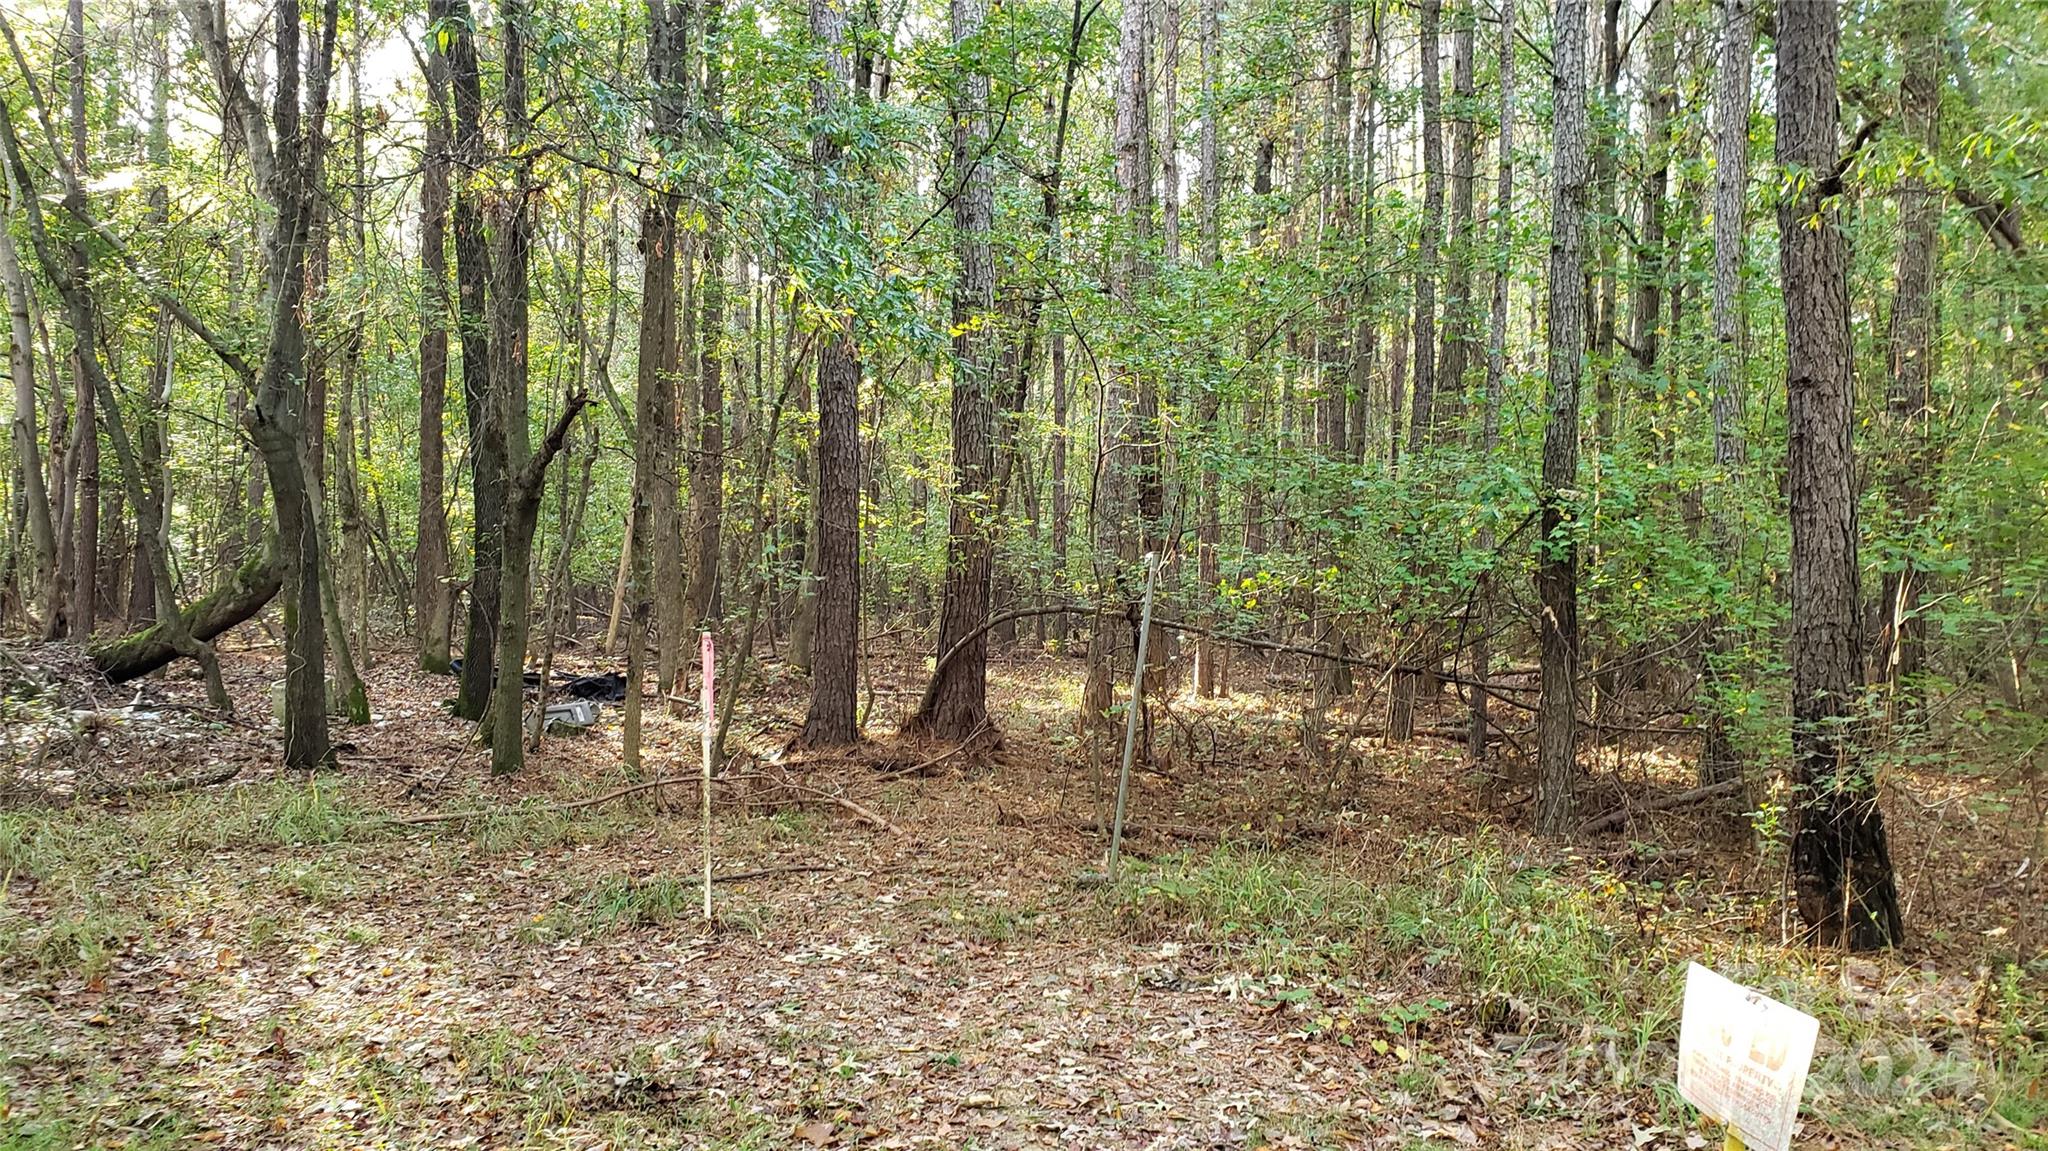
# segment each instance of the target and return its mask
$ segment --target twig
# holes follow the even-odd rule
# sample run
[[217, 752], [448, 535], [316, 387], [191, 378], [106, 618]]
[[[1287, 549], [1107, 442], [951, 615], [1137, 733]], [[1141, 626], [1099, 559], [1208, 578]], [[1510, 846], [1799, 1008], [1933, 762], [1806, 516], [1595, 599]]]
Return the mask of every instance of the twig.
[[786, 874], [824, 872], [835, 870], [831, 865], [801, 864], [769, 867], [737, 872], [717, 874], [712, 877], [712, 883], [729, 883]]
[[982, 734], [992, 726], [992, 720], [984, 718], [968, 736], [956, 745], [909, 767], [894, 770], [877, 777], [875, 782], [886, 782], [909, 776], [918, 775], [941, 762], [968, 749], [975, 744]]
[[124, 786], [112, 787], [91, 792], [86, 797], [94, 800], [157, 797], [222, 784], [239, 775], [244, 766], [240, 764], [233, 764], [204, 775], [180, 777], [166, 780], [140, 782]]
[[882, 816], [850, 799], [814, 788], [782, 780], [780, 785], [806, 794], [830, 803], [879, 828], [900, 835], [903, 830]]

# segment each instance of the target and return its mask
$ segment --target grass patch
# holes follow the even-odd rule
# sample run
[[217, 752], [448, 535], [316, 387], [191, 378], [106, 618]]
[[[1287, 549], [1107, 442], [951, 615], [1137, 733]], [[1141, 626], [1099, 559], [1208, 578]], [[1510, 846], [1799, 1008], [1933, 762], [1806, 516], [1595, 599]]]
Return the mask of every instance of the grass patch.
[[228, 850], [253, 847], [295, 847], [380, 838], [386, 829], [381, 814], [361, 805], [340, 781], [317, 777], [304, 781], [282, 780], [184, 797], [151, 805], [124, 819], [115, 820], [140, 844], [158, 856], [199, 850]]
[[200, 1130], [180, 1113], [138, 1108], [131, 1113], [85, 1118], [67, 1115], [45, 1118], [12, 1112], [5, 1097], [0, 1095], [0, 1151], [68, 1151], [88, 1147], [120, 1147], [130, 1151], [176, 1151], [198, 1145]]
[[0, 913], [0, 961], [45, 973], [74, 973], [89, 979], [105, 972], [128, 941], [143, 929], [140, 921], [96, 896], [38, 919], [11, 909]]
[[1671, 1087], [1685, 962], [1694, 958], [1820, 1018], [1823, 1038], [1811, 1077], [1809, 1106], [1833, 1128], [1875, 1140], [1946, 1143], [1973, 1131], [2019, 1135], [2019, 1146], [2048, 1146], [2039, 1134], [2048, 1115], [2048, 958], [2010, 965], [1974, 983], [1952, 976], [1954, 1010], [1928, 1012], [1929, 987], [1911, 986], [1909, 972], [1875, 993], [1846, 979], [1841, 956], [1688, 928], [1694, 896], [1666, 903], [1664, 887], [1631, 884], [1595, 866], [1525, 866], [1485, 837], [1472, 842], [1437, 841], [1411, 851], [1397, 877], [1375, 883], [1309, 866], [1286, 855], [1231, 848], [1157, 862], [1098, 894], [1099, 908], [1119, 930], [1144, 941], [1182, 940], [1222, 950], [1232, 968], [1261, 976], [1258, 986], [1303, 1022], [1298, 1035], [1350, 1044], [1369, 1034], [1422, 1064], [1421, 1045], [1438, 1020], [1409, 1020], [1400, 1005], [1356, 996], [1355, 987], [1421, 980], [1430, 1016], [1488, 1031], [1539, 1032], [1564, 1040], [1577, 1069], [1645, 1094], [1668, 1120], [1688, 1116]]
[[[9, 812], [0, 821], [0, 962], [45, 972], [73, 971], [88, 977], [104, 972], [125, 943], [147, 927], [163, 861], [192, 860], [235, 849], [320, 847], [379, 835], [380, 818], [356, 803], [335, 780], [269, 782], [225, 791], [167, 797], [129, 813], [84, 804], [62, 809]], [[332, 904], [349, 895], [348, 885], [325, 860], [314, 858], [288, 863], [280, 883], [308, 903]], [[275, 925], [250, 924], [252, 936], [274, 935]]]
[[530, 799], [514, 806], [478, 805], [483, 814], [468, 823], [468, 833], [473, 847], [479, 854], [494, 855], [529, 852], [559, 847], [613, 842], [635, 829], [640, 823], [630, 813], [593, 808], [567, 812], [551, 810], [546, 800]]
[[555, 905], [521, 930], [522, 937], [532, 943], [615, 933], [639, 927], [659, 925], [681, 917], [701, 914], [701, 878], [660, 875], [639, 879], [616, 874], [605, 877], [579, 897]]
[[954, 930], [967, 937], [991, 944], [1010, 944], [1039, 931], [1044, 913], [1034, 905], [1012, 906], [993, 893], [957, 894], [939, 904], [939, 914]]

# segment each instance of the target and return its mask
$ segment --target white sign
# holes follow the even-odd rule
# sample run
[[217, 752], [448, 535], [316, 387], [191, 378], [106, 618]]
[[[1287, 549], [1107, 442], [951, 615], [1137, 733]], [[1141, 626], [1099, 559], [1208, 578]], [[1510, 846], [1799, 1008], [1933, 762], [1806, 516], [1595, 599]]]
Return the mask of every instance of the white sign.
[[1690, 965], [1685, 989], [1679, 1051], [1678, 1087], [1681, 1096], [1711, 1118], [1730, 1126], [1753, 1151], [1788, 1151], [1819, 1028], [1815, 1018], [1725, 978], [1695, 963]]

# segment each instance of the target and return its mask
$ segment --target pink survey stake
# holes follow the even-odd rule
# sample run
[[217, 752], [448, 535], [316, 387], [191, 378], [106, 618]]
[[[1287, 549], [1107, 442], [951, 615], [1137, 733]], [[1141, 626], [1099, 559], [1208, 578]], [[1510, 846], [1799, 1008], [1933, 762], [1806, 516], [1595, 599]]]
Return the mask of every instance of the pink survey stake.
[[713, 635], [707, 631], [701, 634], [701, 696], [703, 712], [707, 718], [714, 712], [715, 656]]

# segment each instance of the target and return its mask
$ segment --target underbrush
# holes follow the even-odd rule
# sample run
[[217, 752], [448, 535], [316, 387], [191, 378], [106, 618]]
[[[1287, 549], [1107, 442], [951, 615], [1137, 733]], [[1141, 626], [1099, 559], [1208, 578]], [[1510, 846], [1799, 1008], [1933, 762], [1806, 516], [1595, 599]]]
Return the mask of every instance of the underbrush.
[[[577, 895], [561, 900], [523, 926], [519, 934], [526, 942], [546, 942], [611, 934], [698, 917], [702, 914], [702, 877], [660, 874], [643, 878], [615, 875], [604, 876]], [[758, 935], [763, 928], [761, 907], [729, 895], [720, 895], [715, 904], [717, 926]]]
[[[1808, 1091], [1809, 1108], [1836, 1128], [1879, 1139], [1938, 1142], [1976, 1131], [2024, 1146], [2048, 1145], [2048, 957], [1947, 977], [1884, 960], [1820, 953], [1716, 926], [1699, 908], [1725, 912], [1735, 905], [1700, 891], [1637, 883], [1580, 861], [1533, 865], [1490, 838], [1420, 841], [1404, 853], [1394, 875], [1368, 880], [1278, 854], [1232, 848], [1157, 862], [1101, 894], [1099, 908], [1117, 929], [1147, 943], [1191, 945], [1220, 956], [1231, 988], [1254, 987], [1297, 1024], [1300, 1037], [1398, 1052], [1403, 1065], [1427, 1063], [1414, 1036], [1458, 1023], [1482, 1036], [1522, 1036], [1560, 1051], [1555, 1075], [1643, 1090], [1666, 1116], [1682, 1115], [1672, 1086], [1685, 964], [1700, 962], [1817, 1016], [1824, 1034]], [[1361, 987], [1401, 988], [1398, 997], [1363, 995]]]
[[337, 782], [317, 780], [269, 782], [217, 792], [164, 798], [129, 813], [91, 806], [0, 812], [0, 965], [52, 974], [70, 972], [89, 978], [101, 973], [129, 942], [146, 934], [149, 922], [142, 909], [159, 868], [206, 853], [239, 849], [321, 846], [382, 836], [383, 820], [354, 801]]

